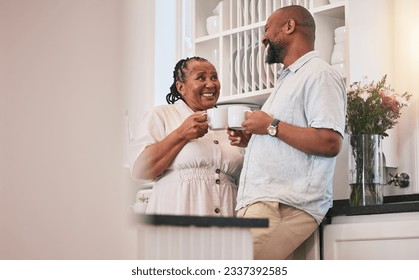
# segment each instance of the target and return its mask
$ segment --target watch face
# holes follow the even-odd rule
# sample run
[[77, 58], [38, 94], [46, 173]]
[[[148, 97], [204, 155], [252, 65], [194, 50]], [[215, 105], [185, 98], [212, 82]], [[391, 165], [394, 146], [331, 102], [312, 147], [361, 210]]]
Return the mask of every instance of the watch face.
[[269, 135], [274, 136], [276, 136], [276, 127], [272, 126], [270, 126], [269, 125], [268, 130]]

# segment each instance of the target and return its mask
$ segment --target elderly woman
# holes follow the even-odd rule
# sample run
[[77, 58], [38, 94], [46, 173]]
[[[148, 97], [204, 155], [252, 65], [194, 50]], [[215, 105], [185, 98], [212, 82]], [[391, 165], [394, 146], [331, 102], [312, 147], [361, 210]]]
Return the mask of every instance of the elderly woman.
[[147, 113], [137, 130], [137, 136], [130, 148], [133, 155], [132, 174], [135, 179], [155, 180], [152, 194], [147, 207], [147, 214], [197, 215], [202, 216], [233, 216], [236, 202], [237, 184], [242, 166], [243, 154], [242, 148], [231, 146], [226, 132], [209, 130], [205, 111], [215, 106], [220, 93], [220, 84], [215, 67], [204, 58], [194, 57], [180, 60], [176, 65], [173, 74], [174, 81], [166, 98], [169, 105], [163, 105], [157, 106]]

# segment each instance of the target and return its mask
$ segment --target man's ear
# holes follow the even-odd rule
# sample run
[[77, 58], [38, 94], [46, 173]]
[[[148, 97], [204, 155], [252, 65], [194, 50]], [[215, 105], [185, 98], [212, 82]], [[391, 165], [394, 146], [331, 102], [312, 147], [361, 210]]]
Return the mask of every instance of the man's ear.
[[289, 34], [293, 33], [294, 32], [296, 23], [294, 19], [290, 19], [287, 21], [286, 28], [286, 33]]

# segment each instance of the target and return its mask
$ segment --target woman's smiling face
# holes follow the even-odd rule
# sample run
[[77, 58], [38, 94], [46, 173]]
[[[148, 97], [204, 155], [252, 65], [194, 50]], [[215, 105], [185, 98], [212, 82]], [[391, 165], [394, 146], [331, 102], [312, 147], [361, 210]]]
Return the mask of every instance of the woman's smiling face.
[[190, 60], [187, 65], [187, 69], [185, 69], [185, 78], [184, 82], [177, 82], [176, 87], [177, 85], [178, 92], [182, 95], [183, 99], [193, 111], [202, 111], [214, 107], [219, 97], [221, 87], [217, 72], [214, 66], [209, 61]]

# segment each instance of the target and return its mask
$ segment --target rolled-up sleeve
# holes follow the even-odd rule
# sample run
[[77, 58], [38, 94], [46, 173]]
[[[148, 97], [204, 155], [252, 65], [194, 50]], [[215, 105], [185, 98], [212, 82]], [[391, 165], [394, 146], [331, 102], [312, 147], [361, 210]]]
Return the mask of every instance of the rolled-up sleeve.
[[160, 141], [166, 137], [165, 132], [165, 127], [163, 121], [155, 110], [150, 110], [152, 111], [147, 112], [143, 118], [139, 123], [136, 128], [134, 132], [134, 139], [128, 146], [127, 158], [130, 169], [132, 174], [132, 169], [135, 162], [139, 155], [149, 146]]

